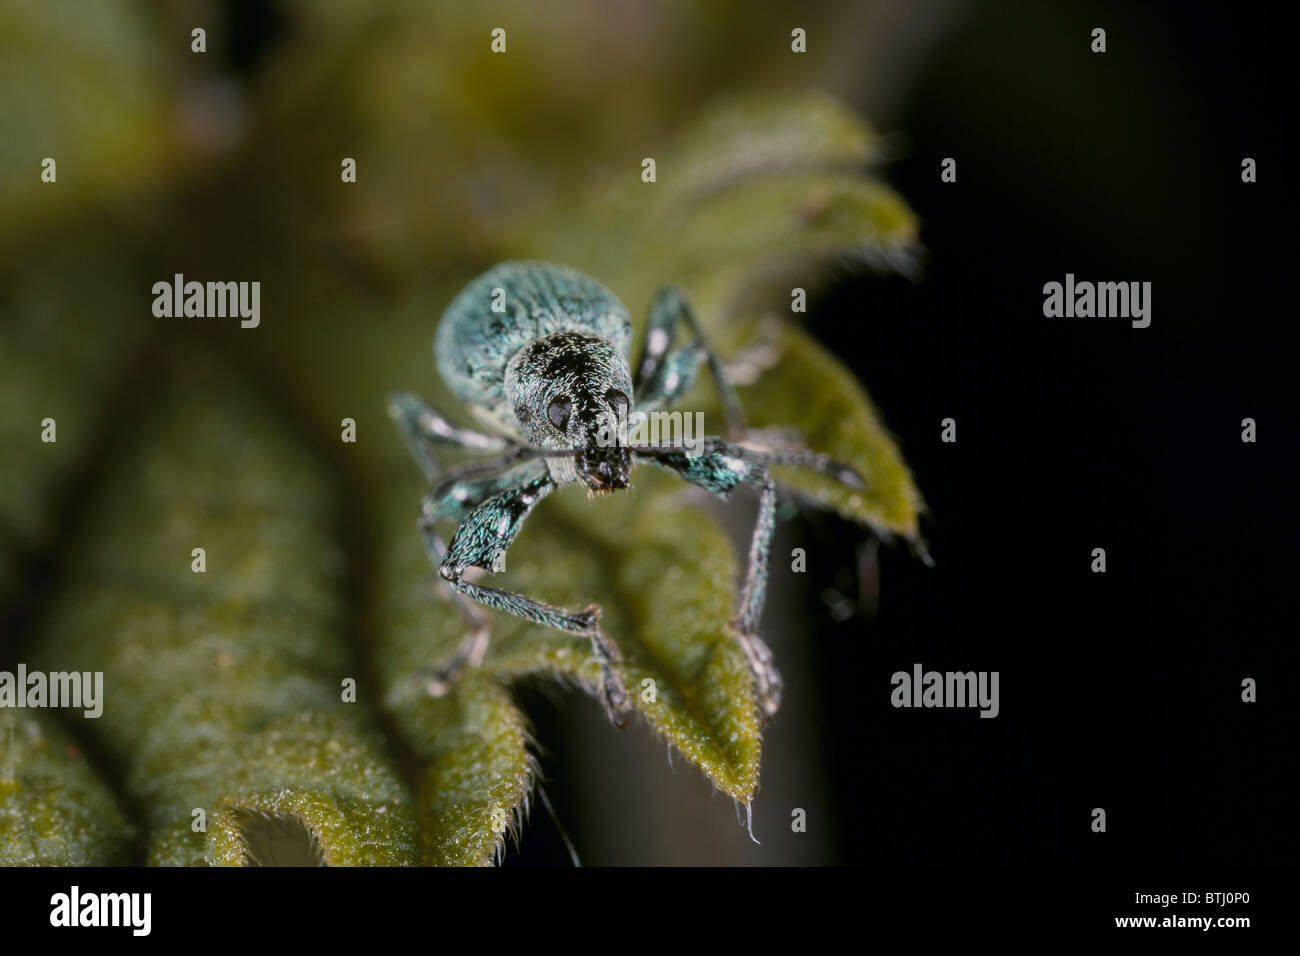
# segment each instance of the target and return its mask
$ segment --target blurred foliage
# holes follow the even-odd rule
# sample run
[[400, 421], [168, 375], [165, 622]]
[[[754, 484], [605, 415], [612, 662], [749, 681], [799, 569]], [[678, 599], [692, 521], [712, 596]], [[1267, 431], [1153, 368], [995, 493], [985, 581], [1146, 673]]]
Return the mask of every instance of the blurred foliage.
[[[167, 41], [160, 27], [140, 5], [122, 2], [83, 4], [61, 0], [10, 0], [0, 7], [0, 115], [4, 121], [4, 135], [0, 137], [0, 225], [8, 233], [144, 184], [174, 163], [177, 146], [170, 79], [187, 48]], [[46, 157], [56, 159], [57, 188], [35, 189]]]
[[[780, 475], [797, 492], [883, 534], [916, 538], [920, 495], [864, 390], [838, 361], [789, 322], [792, 285], [814, 291], [848, 267], [911, 268], [918, 225], [902, 199], [864, 171], [880, 157], [879, 138], [856, 116], [816, 88], [816, 70], [790, 54], [787, 16], [745, 4], [522, 4], [284, 2], [266, 48], [233, 56], [227, 21], [207, 16], [209, 55], [187, 52], [197, 7], [152, 8], [111, 0], [76, 33], [95, 54], [80, 60], [61, 31], [82, 7], [55, 0], [13, 8], [17, 72], [47, 44], [74, 68], [47, 88], [58, 109], [29, 110], [6, 82], [0, 109], [28, 118], [4, 144], [0, 192], [25, 213], [0, 223], [0, 366], [6, 465], [0, 476], [0, 591], [16, 621], [32, 620], [31, 666], [106, 671], [106, 714], [75, 728], [99, 753], [153, 863], [244, 863], [292, 821], [310, 838], [309, 857], [332, 863], [490, 864], [525, 817], [536, 771], [527, 721], [508, 688], [529, 675], [592, 688], [595, 672], [587, 641], [495, 615], [489, 658], [442, 699], [426, 694], [427, 673], [459, 643], [463, 624], [424, 555], [414, 524], [422, 481], [383, 413], [389, 389], [415, 389], [454, 417], [464, 416], [435, 379], [429, 345], [440, 310], [475, 272], [505, 257], [537, 257], [583, 268], [624, 297], [638, 321], [656, 285], [680, 284], [724, 356], [764, 355], [742, 397], [754, 424], [796, 428], [813, 447], [855, 464], [870, 484], [859, 494], [795, 471]], [[739, 564], [720, 528], [671, 477], [642, 469], [634, 493], [590, 503], [580, 489], [561, 489], [538, 510], [511, 551], [503, 585], [571, 606], [600, 603], [608, 633], [624, 653], [621, 674], [646, 721], [732, 798], [748, 803], [758, 786], [761, 734], [750, 678], [731, 631]], [[234, 319], [152, 319], [150, 285], [178, 271], [193, 279], [260, 280], [262, 326], [243, 331]], [[71, 844], [95, 805], [48, 810], [41, 825]], [[24, 596], [26, 568], [43, 555], [55, 565], [52, 588]], [[835, 8], [800, 14], [812, 36], [834, 32]], [[682, 404], [719, 421], [706, 383]], [[699, 105], [699, 89], [769, 87]], [[119, 58], [130, 65], [87, 97], [82, 90]], [[59, 156], [59, 183], [39, 183], [39, 157]], [[57, 417], [59, 443], [41, 444], [39, 421]], [[190, 572], [190, 548], [207, 548], [208, 573]], [[358, 703], [339, 701], [344, 677], [360, 679]], [[357, 158], [358, 183], [339, 182], [342, 157]], [[490, 53], [490, 29], [507, 28], [507, 54]], [[341, 419], [356, 419], [357, 444], [339, 442]], [[192, 809], [208, 809], [208, 833], [191, 831]], [[656, 158], [658, 182], [640, 181], [643, 157]], [[0, 814], [25, 813], [7, 794]]]
[[[152, 396], [153, 409], [129, 429], [106, 470], [80, 545], [69, 554], [55, 606], [32, 652], [34, 665], [47, 671], [74, 668], [104, 673], [104, 714], [84, 722], [85, 733], [111, 759], [129, 802], [141, 808], [150, 864], [239, 864], [246, 855], [243, 827], [253, 815], [299, 821], [311, 832], [323, 863], [393, 865], [414, 859], [414, 822], [409, 791], [369, 723], [369, 709], [343, 701], [343, 680], [356, 677], [348, 641], [347, 558], [338, 530], [341, 501], [324, 468], [238, 378], [232, 378], [199, 351], [167, 354], [169, 370]], [[193, 571], [191, 551], [203, 547], [204, 571]], [[205, 813], [205, 832], [193, 829], [195, 809]]]
[[114, 798], [87, 763], [84, 756], [52, 718], [39, 711], [20, 712], [0, 709], [0, 866], [112, 865], [127, 862], [132, 832]]
[[[140, 282], [134, 282], [136, 267], [120, 245], [120, 236], [97, 221], [80, 219], [69, 222], [70, 237], [38, 242], [0, 261], [0, 374], [0, 441], [9, 452], [0, 473], [0, 547], [16, 565], [21, 553], [51, 548], [66, 478], [85, 466], [100, 438], [100, 413], [124, 370], [141, 348], [149, 329], [138, 321]], [[42, 421], [54, 418], [56, 442], [41, 443]], [[76, 262], [76, 281], [67, 280], [68, 261]], [[14, 576], [10, 586], [16, 589], [21, 581]]]

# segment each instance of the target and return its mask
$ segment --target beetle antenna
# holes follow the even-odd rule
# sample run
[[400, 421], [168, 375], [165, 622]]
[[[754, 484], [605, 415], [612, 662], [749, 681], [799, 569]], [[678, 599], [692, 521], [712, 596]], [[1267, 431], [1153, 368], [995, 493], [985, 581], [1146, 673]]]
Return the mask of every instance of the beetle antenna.
[[520, 457], [573, 457], [580, 454], [581, 449], [552, 449], [530, 446], [517, 446]]

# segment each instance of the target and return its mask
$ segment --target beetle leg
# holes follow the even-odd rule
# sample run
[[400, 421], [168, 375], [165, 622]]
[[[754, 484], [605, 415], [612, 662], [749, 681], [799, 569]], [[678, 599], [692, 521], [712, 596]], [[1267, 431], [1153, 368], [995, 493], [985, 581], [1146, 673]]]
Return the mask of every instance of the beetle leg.
[[765, 466], [752, 463], [749, 467], [755, 474], [745, 480], [759, 488], [759, 503], [757, 517], [751, 539], [745, 583], [741, 594], [736, 624], [741, 635], [741, 645], [755, 679], [760, 704], [764, 716], [770, 720], [775, 714], [780, 704], [783, 681], [775, 666], [770, 649], [758, 634], [758, 626], [765, 599], [771, 544], [775, 526], [776, 486]]
[[827, 455], [804, 448], [792, 447], [784, 447], [757, 449], [745, 446], [735, 446], [741, 457], [746, 461], [768, 465], [782, 465], [804, 468], [825, 474], [854, 489], [866, 489], [866, 481], [856, 469]]
[[[611, 664], [621, 658], [617, 649], [599, 629], [599, 607], [592, 606], [580, 612], [561, 609], [511, 591], [474, 584], [463, 578], [467, 567], [480, 567], [494, 571], [502, 569], [507, 551], [532, 508], [555, 487], [544, 468], [539, 471], [522, 470], [511, 483], [509, 474], [491, 482], [478, 483], [479, 494], [462, 498], [461, 507], [466, 515], [439, 561], [439, 574], [459, 596], [491, 609], [509, 613], [541, 625], [589, 638], [602, 672], [601, 700], [611, 721], [620, 726], [626, 724], [625, 714], [630, 706], [629, 696]], [[462, 488], [454, 485], [447, 494], [455, 497]]]
[[[702, 361], [707, 365], [722, 406], [729, 436], [735, 439], [743, 434], [746, 428], [743, 413], [734, 389], [727, 380], [721, 363], [706, 341], [692, 309], [681, 291], [667, 285], [656, 292], [651, 304], [643, 346], [634, 377], [637, 408], [649, 413], [670, 404], [687, 391], [693, 384], [696, 370]], [[691, 339], [677, 351], [671, 351], [678, 326], [684, 326]]]
[[759, 495], [758, 511], [750, 545], [746, 575], [734, 624], [740, 646], [752, 672], [759, 705], [764, 718], [770, 720], [779, 708], [783, 683], [769, 648], [757, 633], [765, 598], [772, 536], [775, 528], [776, 486], [765, 464], [745, 458], [743, 449], [717, 438], [708, 438], [704, 454], [692, 455], [681, 449], [645, 449], [637, 452], [638, 456], [674, 471], [687, 481], [725, 499], [737, 485], [744, 483], [756, 488]]
[[450, 445], [476, 451], [503, 451], [509, 446], [505, 439], [452, 425], [435, 410], [417, 396], [407, 392], [394, 392], [388, 398], [388, 414], [400, 431], [417, 463], [428, 481], [435, 481], [441, 470], [434, 450], [437, 445]]
[[762, 712], [768, 720], [775, 714], [780, 702], [782, 681], [773, 663], [771, 651], [758, 635], [758, 627], [765, 599], [772, 536], [774, 532], [777, 492], [768, 465], [787, 465], [812, 469], [831, 476], [853, 487], [864, 488], [866, 483], [855, 470], [821, 453], [799, 448], [754, 449], [731, 443], [717, 437], [704, 439], [702, 454], [691, 454], [684, 448], [636, 448], [636, 456], [674, 471], [687, 481], [725, 499], [738, 484], [748, 484], [759, 493], [758, 513], [750, 545], [747, 571], [735, 622], [741, 646], [753, 674]]
[[[423, 499], [419, 524], [425, 551], [437, 569], [446, 556], [448, 548], [436, 528], [438, 520], [459, 520], [474, 503], [495, 491], [500, 482], [491, 480], [475, 482], [459, 481], [454, 474], [448, 476], [435, 491]], [[481, 665], [488, 646], [490, 631], [488, 617], [476, 603], [453, 588], [451, 594], [467, 625], [467, 632], [451, 661], [428, 674], [427, 692], [436, 697], [444, 695], [466, 667]]]

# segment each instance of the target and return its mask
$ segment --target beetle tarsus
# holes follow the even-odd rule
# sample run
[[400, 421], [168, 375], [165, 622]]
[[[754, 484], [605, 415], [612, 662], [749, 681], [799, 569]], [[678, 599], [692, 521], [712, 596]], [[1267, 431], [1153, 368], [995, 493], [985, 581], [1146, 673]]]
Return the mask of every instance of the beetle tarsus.
[[473, 627], [462, 640], [453, 658], [446, 665], [423, 672], [420, 676], [425, 680], [425, 689], [428, 695], [435, 698], [445, 696], [458, 680], [465, 668], [482, 666], [489, 643], [490, 631], [485, 622]]
[[[593, 653], [601, 668], [601, 680], [600, 697], [607, 716], [611, 723], [619, 729], [624, 729], [628, 722], [628, 715], [632, 706], [625, 686], [612, 665], [615, 662], [621, 660], [622, 656], [616, 645], [611, 641], [597, 628], [593, 626], [590, 637]], [[590, 615], [594, 624], [599, 617], [600, 611], [599, 607], [593, 606], [584, 611], [584, 615]]]
[[772, 721], [780, 706], [783, 687], [783, 679], [774, 664], [774, 659], [770, 648], [757, 634], [741, 634], [739, 642], [753, 676], [755, 690], [761, 716], [765, 724]]

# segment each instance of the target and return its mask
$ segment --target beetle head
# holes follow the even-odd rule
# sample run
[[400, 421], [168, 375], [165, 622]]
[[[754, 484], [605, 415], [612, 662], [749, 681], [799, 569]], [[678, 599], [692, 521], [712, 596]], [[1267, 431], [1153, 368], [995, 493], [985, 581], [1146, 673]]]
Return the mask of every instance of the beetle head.
[[627, 488], [632, 457], [624, 442], [627, 418], [631, 411], [632, 384], [627, 362], [619, 350], [605, 338], [585, 332], [563, 331], [540, 337], [518, 352], [506, 368], [505, 389], [522, 436], [531, 445], [551, 449], [569, 449], [578, 452], [573, 457], [547, 459], [556, 482], [581, 481], [594, 493]]

